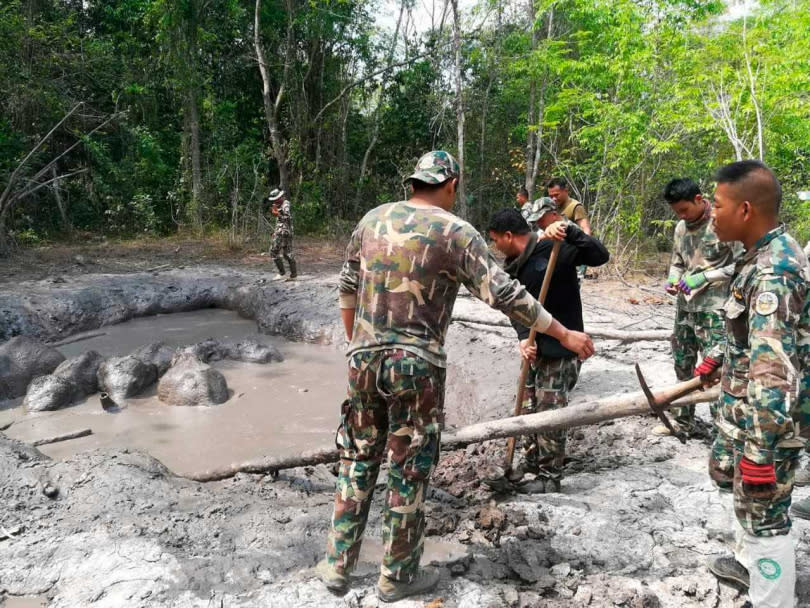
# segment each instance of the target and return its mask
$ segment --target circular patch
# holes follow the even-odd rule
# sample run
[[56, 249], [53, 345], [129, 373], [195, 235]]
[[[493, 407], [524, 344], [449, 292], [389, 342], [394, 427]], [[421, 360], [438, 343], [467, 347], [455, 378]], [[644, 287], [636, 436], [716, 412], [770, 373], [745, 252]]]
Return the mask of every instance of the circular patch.
[[761, 315], [766, 316], [771, 314], [777, 310], [778, 306], [778, 298], [774, 292], [762, 292], [757, 298], [754, 307], [756, 312]]
[[768, 558], [763, 558], [758, 560], [757, 565], [760, 572], [763, 577], [769, 580], [774, 580], [779, 578], [781, 574], [781, 567], [775, 560]]

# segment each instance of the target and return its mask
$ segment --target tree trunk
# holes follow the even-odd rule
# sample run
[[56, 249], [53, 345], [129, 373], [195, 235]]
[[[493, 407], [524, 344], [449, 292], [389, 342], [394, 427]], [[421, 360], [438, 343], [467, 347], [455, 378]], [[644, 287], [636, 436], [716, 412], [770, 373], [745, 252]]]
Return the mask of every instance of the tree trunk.
[[[630, 416], [651, 414], [650, 406], [644, 394], [640, 391], [564, 408], [469, 425], [442, 437], [442, 449], [456, 449], [474, 443], [510, 437], [563, 430]], [[339, 453], [333, 446], [286, 457], [271, 457], [182, 476], [189, 479], [206, 482], [226, 479], [240, 473], [266, 474], [285, 469], [334, 462], [339, 459]], [[673, 407], [717, 400], [720, 394], [719, 387], [702, 391], [697, 391], [662, 408], [667, 409]], [[677, 385], [653, 393], [657, 397], [667, 395], [681, 385]]]
[[466, 219], [468, 215], [465, 182], [464, 135], [465, 113], [463, 95], [461, 61], [461, 48], [460, 21], [458, 9], [458, 0], [450, 0], [453, 12], [454, 69], [455, 78], [457, 127], [457, 158], [460, 168], [456, 204], [456, 214]]
[[[271, 90], [270, 74], [267, 67], [266, 54], [261, 39], [261, 25], [260, 20], [261, 0], [256, 0], [254, 19], [254, 46], [262, 80], [262, 94], [264, 111], [271, 142], [271, 151], [278, 168], [280, 188], [289, 194], [289, 173], [286, 142], [280, 130], [278, 120], [278, 113], [284, 93], [285, 84], [284, 78], [274, 99]], [[292, 15], [288, 15], [288, 44], [291, 30]], [[285, 77], [288, 70], [288, 65], [285, 61]]]
[[400, 2], [400, 10], [393, 37], [386, 61], [388, 70], [383, 73], [378, 102], [374, 113], [373, 122], [372, 135], [363, 157], [357, 183], [355, 199], [359, 201], [372, 152], [378, 140], [381, 115], [387, 92], [387, 84], [386, 79], [390, 77], [390, 70], [392, 66], [401, 25], [405, 9], [406, 2], [404, 0]]
[[59, 212], [63, 228], [69, 236], [72, 232], [72, 225], [69, 219], [66, 206], [61, 194], [59, 187], [59, 182], [56, 164], [54, 164], [51, 169], [52, 176], [53, 180], [52, 185], [52, 189], [57, 207]]
[[191, 166], [192, 187], [191, 210], [190, 218], [195, 232], [201, 233], [203, 229], [202, 204], [201, 146], [198, 100], [196, 87], [191, 87], [188, 94], [188, 101], [189, 117], [188, 121], [189, 135], [189, 154]]

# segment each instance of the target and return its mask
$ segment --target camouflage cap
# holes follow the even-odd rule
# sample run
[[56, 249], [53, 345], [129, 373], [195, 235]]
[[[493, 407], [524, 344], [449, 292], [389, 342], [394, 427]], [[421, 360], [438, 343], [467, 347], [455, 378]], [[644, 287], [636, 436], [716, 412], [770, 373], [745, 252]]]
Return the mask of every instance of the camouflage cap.
[[538, 222], [546, 213], [553, 212], [559, 213], [559, 209], [556, 203], [550, 197], [543, 197], [534, 201], [532, 211], [527, 219], [530, 222]]
[[457, 177], [460, 172], [459, 164], [451, 154], [445, 151], [439, 150], [432, 151], [422, 156], [417, 163], [414, 173], [407, 177], [404, 181], [417, 180], [429, 184], [439, 184], [443, 183], [449, 179]]
[[284, 196], [285, 192], [283, 190], [279, 189], [273, 189], [268, 196], [268, 200], [272, 202], [280, 199]]

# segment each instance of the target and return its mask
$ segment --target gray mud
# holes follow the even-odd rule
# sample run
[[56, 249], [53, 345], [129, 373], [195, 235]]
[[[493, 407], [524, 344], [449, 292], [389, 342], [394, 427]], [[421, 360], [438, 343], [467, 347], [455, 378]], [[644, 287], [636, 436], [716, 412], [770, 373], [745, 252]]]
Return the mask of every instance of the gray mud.
[[[151, 402], [148, 394], [107, 420], [136, 425], [122, 416], [136, 414], [144, 426], [126, 436], [111, 431], [46, 448], [48, 455], [0, 434], [0, 498], [6, 507], [0, 520], [0, 586], [8, 597], [47, 598], [50, 606], [378, 606], [374, 590], [380, 551], [380, 509], [383, 494], [378, 485], [360, 566], [349, 595], [339, 599], [324, 590], [310, 570], [322, 555], [335, 481], [328, 466], [283, 471], [278, 477], [245, 475], [208, 485], [192, 482], [171, 474], [206, 458], [239, 460], [251, 427], [259, 445], [276, 454], [283, 436], [293, 437], [288, 447], [303, 447], [311, 430], [313, 443], [328, 446], [345, 386], [344, 362], [338, 348], [274, 341], [287, 359], [267, 366], [216, 362], [236, 395], [242, 373], [256, 386], [256, 400], [283, 414], [276, 436], [269, 423], [238, 426], [257, 413], [247, 403], [248, 395], [211, 408], [172, 408]], [[441, 596], [444, 606], [741, 607], [746, 596], [716, 582], [704, 566], [707, 556], [728, 551], [732, 519], [729, 495], [716, 493], [706, 475], [707, 442], [693, 439], [684, 447], [672, 439], [650, 437], [653, 417], [625, 419], [570, 431], [568, 472], [561, 493], [494, 497], [477, 481], [480, 469], [503, 454], [503, 442], [486, 443], [443, 454], [428, 501], [426, 557], [442, 568], [442, 584], [433, 596], [397, 604], [416, 607]], [[201, 268], [160, 278], [150, 291], [148, 277], [85, 277], [70, 287], [22, 284], [0, 297], [0, 314], [34, 334], [51, 339], [104, 326], [108, 336], [69, 345], [66, 356], [93, 348], [105, 354], [122, 354], [135, 345], [112, 333], [127, 328], [105, 326], [153, 310], [170, 285], [177, 289], [158, 308], [166, 313], [179, 301], [189, 308], [221, 307], [258, 320], [256, 325], [217, 310], [199, 313], [218, 322], [191, 326], [177, 315], [142, 319], [143, 327], [159, 327], [165, 341], [175, 325], [178, 343], [220, 329], [229, 337], [259, 331], [317, 342], [330, 342], [340, 335], [333, 275], [293, 286], [261, 283], [262, 275], [237, 275]], [[449, 337], [447, 424], [456, 426], [506, 415], [512, 410], [518, 366], [514, 334], [507, 328], [454, 322]], [[666, 343], [621, 344], [599, 341], [599, 355], [585, 363], [574, 402], [638, 389], [631, 365], [638, 360], [654, 385], [674, 381]], [[601, 284], [585, 284], [586, 324], [628, 329], [669, 327], [673, 309], [660, 301], [628, 304], [625, 294], [604, 293]], [[810, 604], [810, 525], [800, 519], [793, 528], [798, 548], [800, 606]], [[93, 290], [121, 288], [119, 313], [78, 315], [75, 302], [103, 297]], [[88, 403], [34, 417], [38, 425], [57, 417], [98, 420], [100, 408]], [[14, 424], [7, 434], [31, 439], [28, 417]], [[148, 420], [179, 415], [174, 429], [150, 428]], [[470, 298], [461, 298], [458, 310], [490, 315]], [[0, 317], [0, 332], [20, 333], [6, 324]], [[204, 284], [212, 297], [197, 297]], [[216, 436], [233, 438], [216, 445]], [[140, 289], [139, 301], [128, 296]]]

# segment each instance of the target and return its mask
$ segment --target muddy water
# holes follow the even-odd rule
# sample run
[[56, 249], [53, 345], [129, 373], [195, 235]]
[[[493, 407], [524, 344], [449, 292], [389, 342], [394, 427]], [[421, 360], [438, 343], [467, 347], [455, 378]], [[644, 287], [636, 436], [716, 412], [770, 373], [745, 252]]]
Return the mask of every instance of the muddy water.
[[211, 309], [200, 311], [144, 318], [103, 329], [106, 335], [59, 348], [69, 358], [92, 348], [107, 356], [125, 354], [144, 344], [160, 339], [171, 346], [187, 345], [207, 338], [232, 338], [254, 336], [276, 345], [286, 357], [283, 363], [259, 364], [225, 361], [211, 364], [224, 374], [233, 395], [226, 403], [212, 407], [170, 407], [156, 400], [154, 384], [148, 392], [130, 400], [119, 413], [107, 413], [102, 409], [97, 394], [74, 406], [60, 411], [27, 414], [20, 407], [1, 413], [3, 421], [13, 417], [15, 423], [6, 433], [12, 437], [27, 441], [84, 428], [92, 428], [92, 436], [40, 447], [41, 451], [54, 458], [63, 458], [82, 451], [103, 447], [127, 447], [145, 450], [177, 473], [191, 472], [267, 455], [284, 455], [332, 445], [338, 420], [339, 406], [345, 394], [346, 377], [345, 356], [334, 348], [290, 342], [277, 337], [256, 335], [255, 323], [228, 311]]

